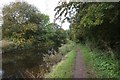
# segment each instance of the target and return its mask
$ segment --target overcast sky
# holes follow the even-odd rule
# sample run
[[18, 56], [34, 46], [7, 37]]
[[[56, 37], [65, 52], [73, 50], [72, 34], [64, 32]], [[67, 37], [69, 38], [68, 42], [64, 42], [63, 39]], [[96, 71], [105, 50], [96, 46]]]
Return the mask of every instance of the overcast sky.
[[[54, 12], [55, 14], [54, 9], [57, 5], [60, 0], [1, 0], [0, 3], [0, 8], [4, 6], [2, 5], [9, 4], [11, 2], [20, 1], [24, 1], [28, 2], [28, 3], [33, 5], [37, 7], [41, 12], [42, 13], [49, 15], [50, 19], [50, 22], [53, 22], [54, 16]], [[62, 25], [62, 26], [64, 29], [68, 29], [69, 27], [69, 22], [68, 24], [67, 22]], [[61, 24], [59, 23], [58, 23], [59, 25]]]

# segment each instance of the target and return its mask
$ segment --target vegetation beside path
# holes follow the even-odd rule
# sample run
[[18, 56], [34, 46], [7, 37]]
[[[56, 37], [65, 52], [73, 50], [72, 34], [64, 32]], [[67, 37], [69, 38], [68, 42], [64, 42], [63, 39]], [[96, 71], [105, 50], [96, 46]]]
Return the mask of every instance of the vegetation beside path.
[[72, 73], [73, 70], [74, 62], [76, 54], [76, 46], [73, 45], [75, 44], [71, 41], [65, 45], [64, 46], [60, 48], [60, 52], [63, 53], [64, 53], [65, 56], [63, 57], [62, 61], [55, 66], [53, 67], [52, 71], [48, 74], [46, 74], [46, 78], [71, 78], [72, 76], [73, 71]]
[[[120, 2], [116, 3], [93, 3], [85, 2], [87, 3], [73, 2], [59, 2], [59, 6], [58, 4], [55, 9], [54, 8], [55, 13], [53, 22], [50, 21], [50, 17], [44, 13], [40, 13], [42, 12], [34, 6], [23, 1], [21, 2], [15, 2], [8, 4], [4, 5], [2, 12], [3, 23], [2, 26], [2, 33], [3, 37], [1, 41], [0, 40], [1, 45], [0, 46], [2, 49], [2, 71], [5, 73], [2, 73], [2, 78], [11, 78], [11, 79], [19, 77], [19, 76], [23, 78], [20, 73], [27, 74], [26, 79], [27, 78], [38, 78], [38, 77], [42, 78], [46, 74], [46, 77], [51, 78], [71, 78], [73, 71], [72, 73], [73, 66], [75, 66], [73, 61], [75, 60], [76, 52], [76, 50], [81, 43], [85, 45], [80, 45], [81, 54], [79, 55], [83, 54], [83, 58], [85, 62], [86, 66], [86, 72], [88, 78], [94, 78], [92, 77], [103, 78], [120, 78], [120, 29], [119, 25], [120, 21]], [[71, 24], [69, 24], [69, 28], [68, 30], [64, 30], [62, 24], [67, 21]], [[81, 64], [80, 59], [78, 56], [77, 63]], [[58, 19], [61, 24], [61, 25], [56, 24]], [[11, 68], [15, 68], [12, 71]], [[50, 72], [50, 71], [52, 67], [52, 71]], [[51, 72], [48, 74], [45, 73]], [[30, 75], [28, 75], [29, 72]], [[77, 68], [80, 69], [82, 68]]]
[[105, 55], [105, 52], [103, 52], [96, 50], [91, 51], [91, 50], [84, 45], [81, 44], [80, 47], [81, 53], [83, 56], [83, 58], [85, 62], [86, 68], [86, 72], [87, 76], [86, 77], [92, 78], [96, 77], [97, 78], [120, 78], [119, 75], [120, 72], [118, 70], [118, 61], [117, 60], [113, 60], [109, 57]]
[[[70, 22], [70, 28], [68, 31], [70, 40], [72, 40], [78, 43], [78, 44], [82, 43], [88, 47], [82, 47], [80, 48], [81, 52], [84, 56], [85, 61], [87, 66], [91, 66], [86, 68], [88, 69], [89, 72], [86, 73], [90, 74], [90, 72], [92, 72], [93, 72], [91, 75], [88, 76], [93, 77], [93, 74], [95, 74], [94, 78], [95, 77], [100, 78], [120, 78], [120, 26], [119, 28], [120, 19], [117, 18], [120, 17], [120, 4], [119, 2], [113, 3], [88, 3], [71, 2], [65, 3], [67, 2], [62, 2], [55, 8], [56, 14], [55, 16], [63, 22], [66, 20], [69, 22]], [[74, 13], [74, 15], [69, 15], [72, 13]], [[93, 69], [92, 71], [90, 71], [91, 69], [92, 67]], [[63, 17], [64, 15], [65, 17], [64, 19]], [[112, 15], [111, 13], [112, 10]], [[62, 21], [61, 19], [62, 18]]]
[[73, 72], [74, 62], [76, 54], [76, 50], [78, 46], [80, 49], [80, 51], [83, 57], [85, 65], [85, 70], [86, 78], [120, 78], [119, 75], [120, 72], [118, 70], [118, 62], [120, 61], [112, 60], [109, 56], [103, 55], [106, 53], [99, 50], [92, 50], [91, 52], [90, 48], [89, 48], [82, 44], [79, 45], [78, 43], [78, 45], [74, 43], [75, 44], [73, 47], [73, 43], [74, 42], [70, 41], [68, 43], [64, 45], [59, 49], [61, 54], [65, 55], [61, 61], [62, 62], [60, 62], [52, 68], [51, 72], [47, 74], [46, 74], [45, 78], [72, 78]]

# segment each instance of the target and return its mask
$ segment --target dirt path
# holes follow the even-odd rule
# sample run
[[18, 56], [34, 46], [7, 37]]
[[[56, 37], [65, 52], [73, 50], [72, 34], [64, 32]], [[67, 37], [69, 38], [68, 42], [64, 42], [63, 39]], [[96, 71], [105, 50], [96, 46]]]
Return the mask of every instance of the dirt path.
[[75, 64], [73, 65], [75, 65], [73, 73], [73, 78], [85, 78], [85, 68], [84, 64], [83, 59], [80, 53], [80, 49], [77, 49], [77, 53], [75, 61]]

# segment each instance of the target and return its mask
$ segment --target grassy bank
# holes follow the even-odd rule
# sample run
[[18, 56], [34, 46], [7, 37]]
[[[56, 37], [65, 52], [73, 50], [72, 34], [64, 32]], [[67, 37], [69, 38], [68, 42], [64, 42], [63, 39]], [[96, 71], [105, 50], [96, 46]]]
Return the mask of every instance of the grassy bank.
[[[76, 48], [75, 47], [73, 48], [72, 46], [71, 49], [68, 53], [65, 53], [66, 55], [63, 57], [62, 61], [55, 66], [53, 67], [52, 71], [45, 76], [45, 78], [71, 78], [72, 77], [72, 74], [73, 73], [72, 70], [73, 70], [74, 60], [75, 60], [75, 56], [76, 56]], [[64, 50], [62, 48], [63, 52], [65, 51], [65, 49], [68, 49], [68, 48], [64, 48]], [[67, 44], [61, 48], [66, 47], [68, 44]], [[68, 50], [66, 50], [67, 52]], [[68, 45], [71, 46], [71, 45]], [[69, 49], [70, 49], [70, 48]]]
[[117, 70], [118, 66], [118, 61], [113, 60], [109, 57], [104, 55], [105, 53], [106, 55], [106, 53], [98, 51], [99, 50], [92, 51], [88, 49], [88, 48], [83, 45], [80, 45], [80, 48], [81, 52], [83, 55], [85, 61], [86, 67], [86, 72], [88, 73], [87, 76], [88, 77], [104, 78], [120, 78], [118, 74], [120, 72]]

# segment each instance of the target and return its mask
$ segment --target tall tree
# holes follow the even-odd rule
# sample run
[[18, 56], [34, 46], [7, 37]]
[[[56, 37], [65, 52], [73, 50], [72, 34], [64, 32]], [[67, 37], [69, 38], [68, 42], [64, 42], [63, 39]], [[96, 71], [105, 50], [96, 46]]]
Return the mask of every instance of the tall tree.
[[[76, 40], [77, 42], [81, 42], [85, 43], [91, 47], [92, 48], [96, 48], [96, 47], [103, 50], [107, 50], [110, 54], [111, 52], [111, 56], [113, 56], [112, 52], [114, 48], [114, 50], [119, 51], [120, 49], [117, 47], [120, 46], [120, 36], [119, 38], [120, 33], [120, 29], [119, 25], [120, 21], [119, 19], [120, 15], [120, 6], [119, 2], [107, 3], [92, 3], [84, 2], [86, 3], [78, 2], [71, 2], [67, 3], [65, 2], [61, 2], [60, 5], [59, 5], [55, 8], [56, 12], [56, 19], [61, 19], [63, 15], [67, 15], [62, 20], [68, 19], [69, 22], [70, 20], [71, 26], [70, 24], [71, 35], [73, 35], [72, 39]], [[74, 12], [73, 15], [74, 16], [68, 15], [73, 12]]]
[[[4, 22], [3, 27], [3, 38], [11, 41], [15, 44], [13, 45], [15, 46], [11, 47], [10, 48], [11, 51], [11, 48], [16, 49], [34, 48], [40, 50], [40, 51], [45, 53], [52, 48], [54, 48], [54, 50], [58, 50], [58, 47], [62, 46], [60, 45], [64, 43], [65, 43], [66, 38], [65, 31], [59, 25], [55, 24], [49, 22], [49, 16], [46, 15], [41, 13], [37, 8], [25, 2], [18, 2], [16, 3], [12, 3], [8, 5], [4, 6], [3, 11], [3, 18]], [[7, 50], [9, 49], [8, 47]]]
[[[25, 47], [31, 46], [31, 48], [34, 42], [38, 42], [43, 39], [43, 35], [45, 34], [44, 31], [45, 26], [49, 24], [49, 17], [47, 15], [43, 14], [35, 7], [25, 2], [18, 2], [16, 3], [12, 3], [8, 5], [4, 6], [2, 13], [3, 11], [3, 20], [4, 22], [2, 28], [3, 26], [3, 38], [7, 38], [5, 39], [13, 41], [16, 46], [19, 47], [23, 47], [27, 46]], [[39, 44], [41, 43], [37, 44], [37, 45], [41, 45]]]

